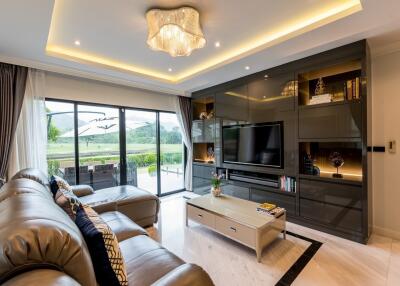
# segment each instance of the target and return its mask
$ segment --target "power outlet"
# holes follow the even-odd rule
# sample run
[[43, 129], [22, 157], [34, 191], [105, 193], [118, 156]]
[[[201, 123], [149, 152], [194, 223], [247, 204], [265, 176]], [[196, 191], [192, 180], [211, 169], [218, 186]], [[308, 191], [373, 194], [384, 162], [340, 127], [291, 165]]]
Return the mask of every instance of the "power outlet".
[[389, 142], [389, 146], [388, 150], [389, 148], [389, 153], [395, 154], [396, 152], [396, 141], [394, 140], [390, 141]]

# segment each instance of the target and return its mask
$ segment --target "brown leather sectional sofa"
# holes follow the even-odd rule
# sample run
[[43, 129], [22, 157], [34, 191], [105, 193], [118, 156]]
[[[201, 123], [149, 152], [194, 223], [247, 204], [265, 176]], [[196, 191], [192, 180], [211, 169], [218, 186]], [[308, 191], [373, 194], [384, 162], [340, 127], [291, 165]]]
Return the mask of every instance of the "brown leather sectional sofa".
[[[0, 284], [20, 286], [33, 285], [97, 285], [89, 252], [81, 233], [75, 224], [61, 208], [54, 201], [48, 186], [47, 178], [35, 170], [30, 170], [15, 177], [0, 189]], [[118, 205], [121, 201], [112, 201], [108, 196], [106, 207], [98, 210], [104, 220], [108, 223], [115, 233], [120, 243], [120, 247], [127, 267], [129, 285], [178, 285], [205, 286], [213, 284], [207, 273], [198, 266], [186, 263], [150, 238], [144, 229], [117, 209], [121, 209], [132, 216], [131, 210], [122, 199], [122, 208]], [[135, 203], [131, 205], [141, 209], [137, 197]], [[143, 219], [142, 224], [147, 225], [149, 220]], [[143, 202], [149, 203], [147, 199]], [[147, 213], [144, 217], [149, 217]]]

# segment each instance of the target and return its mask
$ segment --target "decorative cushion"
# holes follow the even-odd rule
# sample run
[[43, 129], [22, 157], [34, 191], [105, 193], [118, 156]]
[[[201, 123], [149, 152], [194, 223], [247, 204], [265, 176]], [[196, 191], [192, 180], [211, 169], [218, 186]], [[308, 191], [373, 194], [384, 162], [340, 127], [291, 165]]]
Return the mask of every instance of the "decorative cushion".
[[55, 175], [52, 175], [50, 179], [50, 188], [53, 194], [53, 196], [56, 196], [57, 191], [60, 189], [62, 189], [68, 191], [72, 193], [72, 189], [70, 185], [69, 185], [67, 181], [60, 177]]
[[95, 271], [96, 279], [100, 286], [105, 285], [113, 286], [114, 285], [128, 285], [125, 263], [122, 256], [117, 239], [115, 235], [110, 228], [96, 212], [90, 207], [86, 205], [83, 205], [78, 209], [75, 221], [78, 227], [82, 232], [90, 253]]
[[74, 222], [76, 218], [76, 214], [78, 210], [81, 205], [81, 203], [77, 197], [71, 192], [67, 190], [63, 189], [58, 189], [56, 193], [54, 198], [57, 205], [61, 207], [69, 216]]

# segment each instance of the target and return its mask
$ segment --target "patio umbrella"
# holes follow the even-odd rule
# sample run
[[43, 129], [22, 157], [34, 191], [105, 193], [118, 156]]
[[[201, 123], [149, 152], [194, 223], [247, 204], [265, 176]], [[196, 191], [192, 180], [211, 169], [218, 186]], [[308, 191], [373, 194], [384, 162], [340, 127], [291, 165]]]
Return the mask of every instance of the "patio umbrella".
[[[104, 117], [102, 118], [98, 118], [92, 120], [86, 124], [78, 128], [78, 136], [90, 136], [108, 134], [112, 133], [119, 132], [119, 117]], [[132, 130], [148, 125], [149, 123], [144, 121], [140, 122], [136, 121], [126, 120], [125, 124], [127, 130]], [[74, 130], [71, 130], [59, 136], [63, 138], [74, 137]]]

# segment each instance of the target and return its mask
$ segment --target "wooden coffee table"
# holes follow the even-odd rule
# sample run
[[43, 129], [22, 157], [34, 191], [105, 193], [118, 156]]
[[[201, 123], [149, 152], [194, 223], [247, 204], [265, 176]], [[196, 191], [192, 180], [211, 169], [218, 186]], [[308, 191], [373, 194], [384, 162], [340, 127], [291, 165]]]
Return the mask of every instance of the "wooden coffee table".
[[186, 226], [188, 226], [188, 218], [207, 227], [219, 233], [253, 249], [256, 251], [258, 263], [261, 261], [262, 250], [282, 233], [285, 240], [286, 238], [286, 212], [282, 213], [279, 217], [273, 217], [257, 212], [256, 208], [260, 205], [257, 203], [225, 195], [219, 197], [215, 197], [210, 194], [194, 198], [187, 201], [186, 206]]

